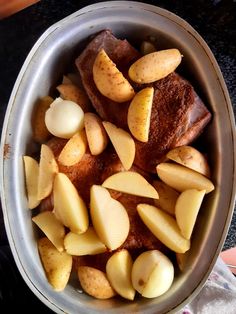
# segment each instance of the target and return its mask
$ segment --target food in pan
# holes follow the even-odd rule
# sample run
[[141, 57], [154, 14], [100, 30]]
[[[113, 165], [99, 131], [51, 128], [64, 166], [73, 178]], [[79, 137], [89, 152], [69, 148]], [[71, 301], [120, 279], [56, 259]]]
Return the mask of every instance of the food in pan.
[[198, 213], [205, 195], [214, 190], [207, 159], [199, 149], [193, 147], [194, 141], [204, 130], [212, 115], [197, 94], [191, 84], [176, 72], [183, 56], [177, 48], [154, 51], [152, 43], [141, 46], [152, 47], [144, 56], [126, 40], [117, 39], [110, 30], [103, 30], [93, 38], [75, 61], [79, 73], [64, 77], [62, 82], [57, 88], [60, 94], [55, 100], [47, 97], [42, 100], [42, 110], [39, 103], [35, 112], [34, 139], [42, 146], [38, 161], [30, 156], [24, 156], [26, 183], [28, 198], [28, 207], [34, 210], [32, 219], [45, 235], [38, 240], [39, 253], [49, 282], [55, 290], [63, 290], [70, 278], [70, 272], [76, 271], [81, 285], [84, 291], [95, 298], [104, 299], [113, 297], [117, 294], [130, 301], [139, 294], [147, 298], [159, 297], [170, 288], [174, 279], [174, 265], [177, 259], [191, 248], [191, 239]]

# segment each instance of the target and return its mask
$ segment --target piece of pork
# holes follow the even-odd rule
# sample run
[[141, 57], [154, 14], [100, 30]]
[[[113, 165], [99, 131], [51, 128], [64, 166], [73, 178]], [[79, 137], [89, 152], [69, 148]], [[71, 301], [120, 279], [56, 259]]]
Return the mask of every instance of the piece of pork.
[[[143, 143], [135, 140], [136, 148], [135, 165], [146, 171], [156, 173], [155, 166], [163, 160], [167, 151], [174, 147], [190, 143], [200, 135], [204, 128], [210, 120], [211, 114], [195, 92], [191, 84], [176, 73], [172, 73], [163, 79], [147, 85], [140, 86], [133, 84], [137, 91], [141, 88], [148, 86], [154, 86], [154, 97], [151, 116], [151, 123], [148, 143]], [[88, 45], [76, 60], [76, 64], [81, 76], [84, 87], [94, 107], [103, 120], [109, 121], [124, 129], [128, 130], [127, 119], [127, 115], [129, 103], [117, 103], [103, 96], [98, 90], [93, 80], [93, 76], [92, 72], [93, 64], [98, 52], [103, 48], [109, 56], [116, 64], [118, 68], [126, 74], [131, 63], [138, 58], [139, 54], [126, 40], [120, 40], [114, 37], [109, 29], [99, 33]]]

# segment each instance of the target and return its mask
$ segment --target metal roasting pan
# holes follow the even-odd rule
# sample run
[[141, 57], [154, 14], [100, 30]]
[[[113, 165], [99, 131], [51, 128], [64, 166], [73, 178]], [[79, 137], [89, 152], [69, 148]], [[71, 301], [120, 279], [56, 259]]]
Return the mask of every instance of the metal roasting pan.
[[[110, 314], [127, 313], [175, 313], [194, 298], [202, 288], [214, 265], [226, 237], [233, 211], [236, 186], [235, 163], [235, 127], [232, 107], [226, 86], [217, 62], [206, 43], [194, 29], [184, 20], [168, 11], [151, 5], [129, 1], [107, 1], [88, 6], [53, 25], [40, 37], [28, 55], [16, 81], [8, 106], [3, 127], [1, 143], [1, 196], [5, 225], [10, 245], [18, 268], [29, 287], [41, 301], [57, 313], [77, 313], [84, 314], [105, 313]], [[185, 271], [181, 273], [177, 269], [174, 282], [170, 290], [162, 296], [154, 299], [136, 298], [134, 302], [130, 302], [116, 298], [108, 300], [96, 300], [79, 291], [78, 281], [72, 277], [64, 292], [54, 292], [48, 283], [38, 254], [36, 242], [37, 238], [36, 229], [31, 220], [32, 212], [27, 209], [26, 194], [25, 188], [22, 155], [31, 154], [38, 149], [32, 141], [31, 120], [33, 107], [37, 99], [50, 93], [73, 62], [75, 58], [84, 46], [88, 37], [105, 28], [111, 28], [115, 35], [121, 38], [126, 38], [134, 45], [151, 36], [157, 39], [158, 48], [178, 47], [184, 56], [180, 69], [191, 82], [213, 114], [213, 119], [202, 136], [202, 143], [208, 154], [212, 175], [212, 179], [216, 187], [215, 191], [208, 194], [200, 211], [194, 233]]]

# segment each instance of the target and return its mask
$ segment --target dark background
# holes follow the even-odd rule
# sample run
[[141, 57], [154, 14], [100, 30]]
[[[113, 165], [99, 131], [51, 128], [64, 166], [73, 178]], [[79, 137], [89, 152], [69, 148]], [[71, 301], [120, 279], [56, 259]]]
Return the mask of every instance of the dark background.
[[[7, 105], [14, 83], [26, 57], [34, 44], [43, 32], [50, 26], [61, 19], [87, 5], [101, 1], [85, 1], [73, 0], [69, 1], [61, 0], [44, 0], [32, 6], [5, 19], [0, 21], [0, 125], [2, 125]], [[166, 0], [160, 1], [143, 1], [169, 10], [181, 17], [191, 24], [207, 43], [212, 51], [220, 67], [226, 83], [231, 99], [233, 105], [234, 113], [236, 113], [236, 1], [231, 0], [185, 1]], [[11, 313], [12, 308], [17, 308], [17, 312], [22, 310], [26, 313], [51, 313], [31, 292], [23, 281], [15, 265], [9, 248], [7, 239], [4, 228], [1, 209], [0, 210], [0, 313]], [[223, 248], [226, 249], [236, 246], [236, 210]]]

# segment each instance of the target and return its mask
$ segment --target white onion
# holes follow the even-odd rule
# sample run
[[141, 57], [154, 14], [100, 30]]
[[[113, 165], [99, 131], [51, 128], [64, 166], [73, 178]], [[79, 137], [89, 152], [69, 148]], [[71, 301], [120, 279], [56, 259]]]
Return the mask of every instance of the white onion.
[[81, 130], [84, 126], [84, 113], [80, 106], [74, 102], [68, 100], [64, 100], [58, 96], [53, 102], [50, 107], [46, 112], [45, 117], [45, 123], [47, 128], [51, 134], [58, 137], [68, 139], [72, 137], [75, 133]]

